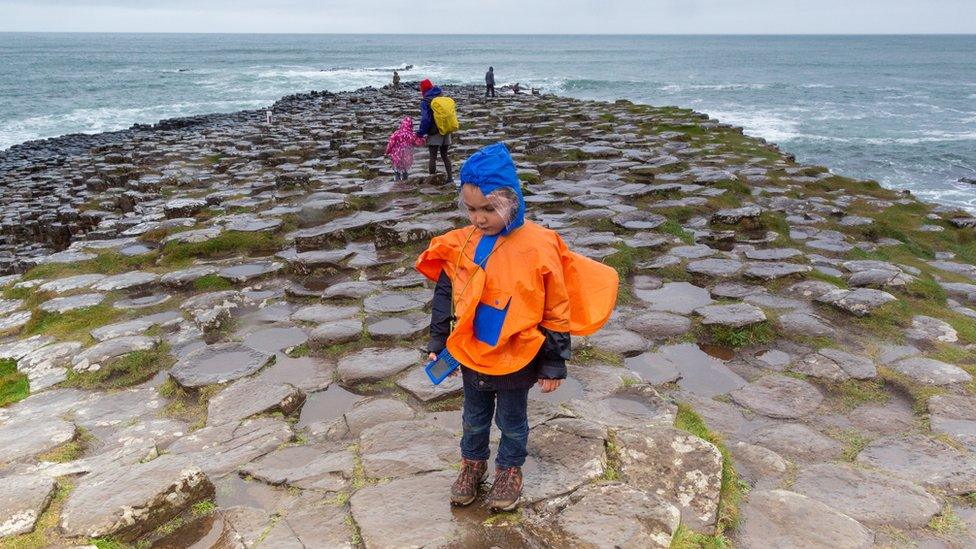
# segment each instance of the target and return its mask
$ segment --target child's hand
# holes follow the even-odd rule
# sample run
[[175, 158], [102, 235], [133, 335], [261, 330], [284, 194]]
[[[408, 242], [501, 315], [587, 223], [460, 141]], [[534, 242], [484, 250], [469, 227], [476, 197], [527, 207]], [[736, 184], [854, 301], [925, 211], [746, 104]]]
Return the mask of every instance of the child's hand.
[[540, 378], [538, 381], [542, 393], [549, 393], [555, 391], [561, 385], [562, 379], [544, 379]]
[[436, 359], [437, 358], [437, 354], [432, 352], [428, 354], [428, 361], [431, 361]]

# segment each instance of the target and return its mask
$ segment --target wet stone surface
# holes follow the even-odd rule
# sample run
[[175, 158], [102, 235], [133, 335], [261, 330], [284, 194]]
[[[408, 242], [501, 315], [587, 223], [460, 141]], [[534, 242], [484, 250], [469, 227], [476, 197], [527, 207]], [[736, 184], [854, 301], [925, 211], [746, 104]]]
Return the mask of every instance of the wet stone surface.
[[[199, 116], [103, 134], [69, 136], [20, 145], [0, 153], [0, 275], [0, 354], [28, 378], [27, 399], [0, 408], [0, 536], [27, 526], [43, 513], [55, 479], [69, 477], [75, 488], [49, 518], [62, 526], [43, 533], [49, 546], [75, 546], [100, 536], [155, 547], [463, 547], [610, 546], [668, 547], [678, 524], [712, 535], [720, 502], [721, 455], [714, 446], [679, 429], [697, 415], [728, 449], [741, 478], [753, 486], [740, 503], [742, 522], [723, 535], [735, 547], [967, 547], [973, 545], [976, 515], [962, 496], [976, 489], [971, 347], [976, 301], [976, 265], [946, 243], [971, 241], [972, 216], [808, 166], [731, 126], [690, 110], [523, 94], [485, 100], [478, 87], [446, 86], [465, 124], [451, 153], [456, 166], [482, 143], [505, 140], [527, 189], [527, 217], [558, 232], [571, 250], [614, 266], [623, 275], [615, 314], [601, 331], [574, 338], [567, 378], [556, 392], [529, 391], [529, 445], [521, 512], [490, 518], [483, 493], [469, 509], [451, 509], [447, 498], [460, 458], [462, 390], [458, 376], [434, 387], [421, 369], [433, 287], [413, 266], [430, 237], [467, 223], [440, 175], [393, 183], [378, 131], [416, 109], [415, 91], [382, 89], [295, 94], [274, 103], [271, 125], [261, 110]], [[949, 505], [960, 523], [950, 534], [928, 526]], [[192, 503], [213, 497], [217, 512], [193, 518]], [[160, 539], [152, 533], [179, 513], [186, 523]], [[895, 218], [904, 241], [881, 234]], [[422, 174], [423, 150], [411, 172]], [[491, 427], [492, 450], [501, 435]]]

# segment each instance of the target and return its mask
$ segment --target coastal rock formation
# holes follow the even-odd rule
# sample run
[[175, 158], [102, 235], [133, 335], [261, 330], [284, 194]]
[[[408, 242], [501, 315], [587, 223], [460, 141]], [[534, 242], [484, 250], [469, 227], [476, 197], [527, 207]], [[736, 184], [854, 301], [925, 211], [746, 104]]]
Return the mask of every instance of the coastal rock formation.
[[461, 380], [455, 376], [434, 387], [421, 367], [433, 288], [412, 267], [430, 237], [467, 222], [443, 176], [422, 174], [422, 153], [409, 181], [395, 182], [383, 154], [386, 137], [400, 118], [417, 110], [415, 94], [380, 89], [292, 95], [274, 103], [271, 125], [262, 110], [170, 120], [106, 134], [70, 136], [20, 145], [0, 154], [0, 538], [46, 546], [86, 545], [94, 539], [162, 546], [305, 547], [498, 546], [664, 547], [726, 542], [743, 547], [973, 546], [976, 438], [973, 375], [976, 371], [976, 227], [971, 215], [809, 166], [734, 127], [686, 109], [528, 95], [486, 100], [480, 88], [448, 87], [463, 121], [451, 151], [456, 163], [482, 145], [504, 140], [516, 159], [531, 219], [558, 231], [572, 249], [615, 267], [622, 276], [617, 308], [603, 331], [575, 340], [568, 378], [555, 393], [530, 392], [530, 440], [521, 510], [491, 517], [481, 498], [468, 509], [451, 509], [447, 496], [459, 463]]

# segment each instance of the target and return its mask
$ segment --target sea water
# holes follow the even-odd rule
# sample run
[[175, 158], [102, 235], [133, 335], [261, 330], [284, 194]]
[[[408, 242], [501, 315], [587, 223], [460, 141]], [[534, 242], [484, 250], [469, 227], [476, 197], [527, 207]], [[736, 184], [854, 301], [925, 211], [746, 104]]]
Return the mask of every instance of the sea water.
[[806, 163], [822, 164], [843, 175], [874, 179], [891, 188], [910, 189], [924, 199], [959, 205], [976, 211], [976, 187], [959, 179], [976, 177], [976, 36], [501, 36], [142, 34], [56, 34], [0, 33], [0, 149], [28, 140], [76, 132], [108, 131], [170, 117], [266, 107], [285, 94], [315, 90], [340, 91], [387, 84], [395, 67], [404, 81], [428, 78], [439, 84], [482, 83], [485, 70], [493, 64], [498, 87], [518, 81], [523, 87], [588, 99], [628, 99], [651, 104], [689, 107], [745, 128], [747, 133], [774, 141]]

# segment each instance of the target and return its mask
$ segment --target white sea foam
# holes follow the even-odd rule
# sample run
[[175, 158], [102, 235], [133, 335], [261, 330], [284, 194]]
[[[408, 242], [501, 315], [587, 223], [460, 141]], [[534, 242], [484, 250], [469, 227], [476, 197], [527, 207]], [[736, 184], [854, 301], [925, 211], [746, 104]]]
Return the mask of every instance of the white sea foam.
[[154, 122], [161, 119], [217, 112], [232, 112], [244, 109], [259, 108], [270, 104], [274, 101], [270, 99], [254, 99], [250, 100], [239, 100], [173, 103], [136, 108], [115, 108], [111, 107], [74, 109], [66, 113], [38, 116], [11, 120], [0, 124], [0, 150], [25, 141], [50, 137], [71, 133], [95, 133], [120, 130], [130, 127], [135, 122]]
[[743, 127], [747, 134], [761, 137], [776, 143], [784, 143], [803, 136], [798, 129], [799, 121], [788, 117], [781, 113], [760, 110], [754, 111], [737, 110], [729, 111], [709, 110], [709, 115], [722, 121]]

